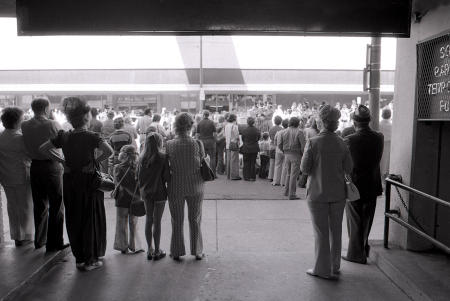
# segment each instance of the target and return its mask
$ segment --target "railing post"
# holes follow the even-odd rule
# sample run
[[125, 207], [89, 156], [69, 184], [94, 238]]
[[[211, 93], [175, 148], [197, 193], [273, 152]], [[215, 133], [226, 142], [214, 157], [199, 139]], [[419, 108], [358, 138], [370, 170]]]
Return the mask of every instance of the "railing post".
[[386, 181], [385, 190], [385, 203], [384, 232], [384, 247], [387, 248], [388, 248], [389, 236], [389, 217], [385, 214], [390, 212], [391, 192], [391, 183], [388, 181]]

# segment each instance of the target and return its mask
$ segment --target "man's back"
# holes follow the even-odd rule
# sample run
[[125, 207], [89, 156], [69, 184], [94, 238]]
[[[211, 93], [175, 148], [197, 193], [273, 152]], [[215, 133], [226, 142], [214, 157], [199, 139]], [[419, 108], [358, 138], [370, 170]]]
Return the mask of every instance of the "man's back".
[[213, 121], [209, 119], [205, 118], [203, 120], [198, 123], [196, 132], [199, 136], [199, 139], [210, 139], [214, 138], [214, 133], [216, 132], [216, 128]]
[[303, 152], [304, 147], [306, 143], [305, 138], [303, 131], [299, 129], [296, 127], [290, 127], [288, 128], [282, 132], [279, 143], [280, 148], [284, 152], [293, 153], [297, 153], [302, 154]]
[[373, 197], [374, 196], [381, 195], [382, 191], [380, 171], [380, 162], [383, 151], [384, 139], [382, 134], [371, 130], [370, 128], [358, 129], [354, 134], [347, 136], [345, 140], [350, 150], [354, 165], [352, 175], [353, 181], [360, 191], [361, 196]]
[[56, 137], [58, 132], [61, 128], [57, 122], [48, 119], [44, 117], [34, 117], [30, 120], [22, 122], [22, 131], [25, 147], [31, 159], [36, 160], [48, 160], [49, 158], [44, 155], [39, 151], [39, 147], [44, 143], [51, 139]]

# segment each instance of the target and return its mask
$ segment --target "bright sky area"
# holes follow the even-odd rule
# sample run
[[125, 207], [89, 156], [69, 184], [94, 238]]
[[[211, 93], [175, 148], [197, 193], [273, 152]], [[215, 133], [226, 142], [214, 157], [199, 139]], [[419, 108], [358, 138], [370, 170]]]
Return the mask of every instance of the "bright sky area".
[[[0, 70], [47, 69], [179, 69], [199, 67], [199, 60], [200, 37], [196, 36], [179, 37], [173, 36], [47, 36], [21, 37], [17, 36], [16, 18], [0, 18]], [[237, 36], [203, 36], [203, 68], [276, 69], [353, 69], [360, 70], [365, 67], [366, 55], [366, 45], [370, 42], [370, 38], [348, 37]], [[395, 70], [396, 38], [382, 38], [382, 70]]]

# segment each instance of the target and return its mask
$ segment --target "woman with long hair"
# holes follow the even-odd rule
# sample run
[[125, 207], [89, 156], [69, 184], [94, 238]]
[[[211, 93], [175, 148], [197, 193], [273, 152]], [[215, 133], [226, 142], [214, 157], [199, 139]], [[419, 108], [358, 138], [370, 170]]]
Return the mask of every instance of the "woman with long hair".
[[[163, 144], [163, 139], [161, 135], [152, 131], [146, 137], [143, 150], [139, 159], [137, 172], [137, 176], [142, 199], [144, 200], [146, 209], [146, 217], [145, 234], [148, 247], [147, 260], [158, 260], [166, 256], [165, 251], [160, 248], [161, 226], [161, 221], [167, 198], [167, 189], [166, 185], [170, 178], [170, 173], [168, 160], [166, 155], [161, 151]], [[152, 247], [152, 237], [154, 242], [154, 250]]]

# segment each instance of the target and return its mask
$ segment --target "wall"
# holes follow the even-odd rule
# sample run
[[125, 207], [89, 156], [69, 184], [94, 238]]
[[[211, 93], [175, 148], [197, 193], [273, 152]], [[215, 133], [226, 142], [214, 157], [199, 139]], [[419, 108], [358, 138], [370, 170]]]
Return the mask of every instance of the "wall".
[[[415, 115], [416, 59], [416, 44], [420, 41], [442, 32], [450, 30], [450, 5], [443, 5], [438, 7], [432, 8], [423, 16], [420, 23], [412, 23], [411, 30], [411, 37], [407, 39], [398, 39], [397, 44], [397, 52], [395, 82], [393, 127], [392, 138], [390, 164], [390, 172], [396, 174], [401, 174], [405, 184], [411, 185], [411, 165], [413, 154]], [[404, 248], [408, 247], [409, 234], [401, 227], [392, 222], [390, 241]], [[407, 216], [394, 190], [393, 195], [394, 199], [392, 207], [401, 211], [402, 219]], [[404, 199], [408, 204], [409, 200], [407, 195], [404, 195]]]

